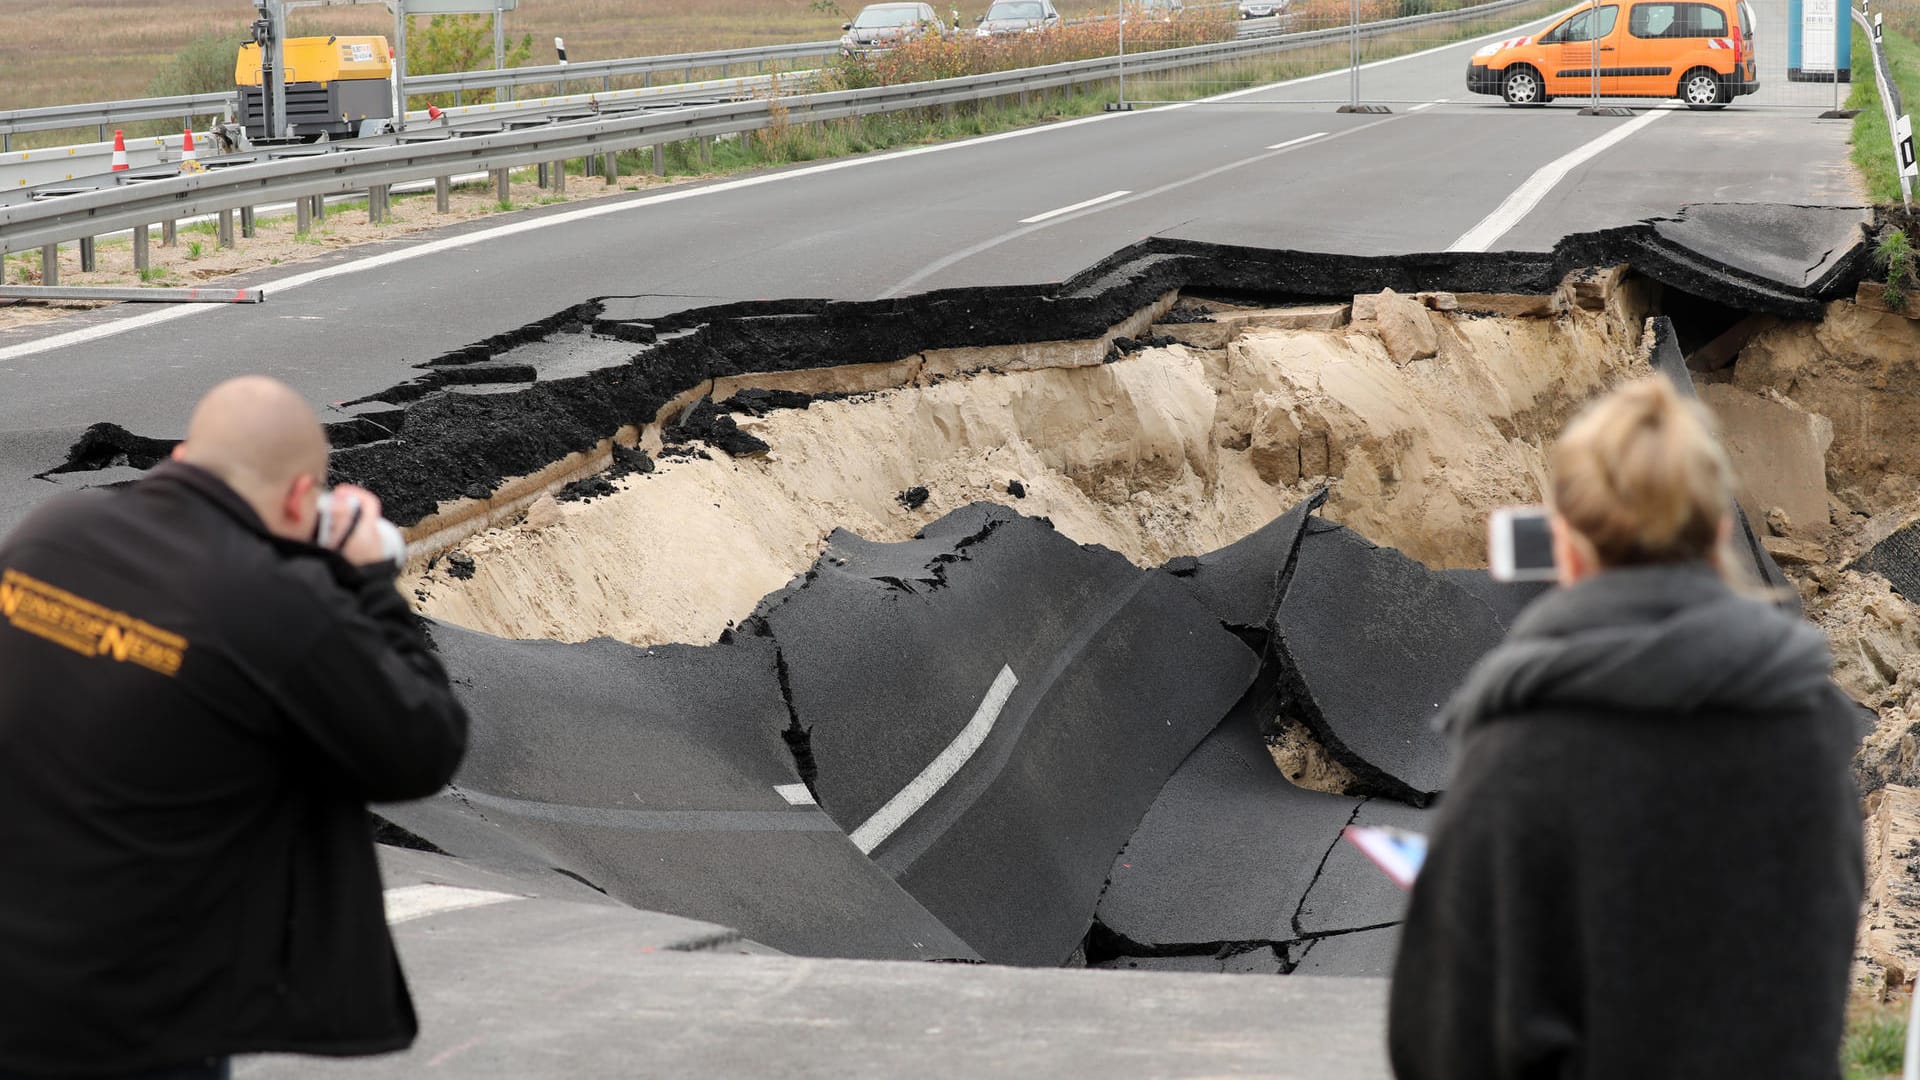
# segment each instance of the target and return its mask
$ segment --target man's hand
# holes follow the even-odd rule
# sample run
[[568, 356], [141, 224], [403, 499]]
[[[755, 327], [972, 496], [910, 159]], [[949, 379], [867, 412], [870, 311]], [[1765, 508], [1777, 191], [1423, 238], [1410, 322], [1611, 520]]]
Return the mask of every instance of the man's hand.
[[[353, 531], [344, 540], [334, 539], [334, 544], [340, 555], [353, 565], [368, 566], [387, 561], [388, 555], [376, 525], [382, 518], [382, 505], [378, 497], [366, 489], [353, 485], [341, 485], [331, 490], [333, 520], [338, 528], [345, 528], [349, 521], [354, 521]], [[355, 504], [356, 499], [358, 504], [357, 522]]]

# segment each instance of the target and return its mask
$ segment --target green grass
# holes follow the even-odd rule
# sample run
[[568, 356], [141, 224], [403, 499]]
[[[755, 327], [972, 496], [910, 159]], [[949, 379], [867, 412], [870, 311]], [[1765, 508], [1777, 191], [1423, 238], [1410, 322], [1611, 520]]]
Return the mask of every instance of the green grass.
[[1842, 1050], [1842, 1061], [1846, 1080], [1878, 1080], [1901, 1073], [1907, 1025], [1898, 1011], [1859, 1012], [1852, 1017]]
[[[1865, 177], [1871, 199], [1880, 204], [1899, 203], [1901, 196], [1896, 163], [1884, 112], [1873, 73], [1873, 56], [1867, 34], [1856, 32], [1853, 37], [1852, 70], [1856, 73], [1847, 107], [1861, 110], [1852, 128], [1852, 159]], [[1883, 36], [1892, 80], [1898, 84], [1904, 107], [1910, 111], [1920, 104], [1920, 43], [1890, 26]]]

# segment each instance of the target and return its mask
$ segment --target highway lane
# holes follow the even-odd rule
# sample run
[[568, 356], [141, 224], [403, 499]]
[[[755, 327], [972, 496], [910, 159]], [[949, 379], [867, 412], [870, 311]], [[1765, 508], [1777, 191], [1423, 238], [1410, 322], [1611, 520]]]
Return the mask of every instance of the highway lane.
[[[214, 380], [240, 371], [270, 370], [324, 403], [366, 395], [409, 375], [409, 365], [597, 294], [654, 294], [662, 312], [724, 299], [809, 295], [861, 300], [898, 290], [1059, 280], [1128, 243], [1152, 234], [1366, 254], [1444, 249], [1500, 205], [1527, 177], [1627, 119], [1578, 117], [1570, 107], [1518, 111], [1466, 97], [1461, 79], [1473, 42], [1369, 67], [1369, 92], [1439, 105], [1385, 116], [1337, 115], [1325, 106], [1259, 104], [1284, 97], [1323, 98], [1345, 75], [1306, 80], [1216, 103], [1100, 116], [1020, 133], [593, 204], [550, 208], [469, 225], [333, 261], [338, 275], [293, 289], [274, 287], [306, 266], [251, 275], [270, 289], [268, 305], [175, 313], [117, 309], [0, 337], [0, 472], [19, 476], [54, 463], [28, 459], [5, 434], [72, 428], [107, 419], [151, 435], [177, 435], [195, 396]], [[1546, 247], [1566, 232], [1668, 212], [1702, 198], [1843, 201], [1833, 175], [1845, 157], [1844, 127], [1816, 125], [1803, 114], [1741, 108], [1718, 114], [1675, 112], [1579, 169], [1497, 247]], [[1128, 194], [1031, 225], [1022, 220], [1119, 190]], [[103, 337], [52, 347], [36, 346], [89, 326]]]

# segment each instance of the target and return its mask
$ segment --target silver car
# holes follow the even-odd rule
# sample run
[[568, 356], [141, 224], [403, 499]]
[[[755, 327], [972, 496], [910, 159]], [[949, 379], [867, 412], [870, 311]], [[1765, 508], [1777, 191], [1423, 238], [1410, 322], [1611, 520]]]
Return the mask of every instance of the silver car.
[[976, 35], [983, 38], [1046, 30], [1061, 25], [1061, 19], [1051, 0], [996, 0], [984, 15], [978, 18]]
[[903, 43], [928, 34], [944, 35], [947, 29], [929, 3], [875, 3], [864, 7], [853, 20], [843, 25], [843, 35], [840, 40], [840, 50], [843, 55], [856, 57], [883, 54]]
[[1238, 6], [1239, 18], [1244, 19], [1278, 16], [1284, 12], [1288, 5], [1286, 0], [1240, 0]]

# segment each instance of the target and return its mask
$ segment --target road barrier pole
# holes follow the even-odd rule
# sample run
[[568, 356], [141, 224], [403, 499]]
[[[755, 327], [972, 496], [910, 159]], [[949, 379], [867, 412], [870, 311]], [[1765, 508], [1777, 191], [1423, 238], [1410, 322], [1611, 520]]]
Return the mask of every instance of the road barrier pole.
[[177, 220], [169, 219], [162, 223], [162, 246], [170, 248], [177, 246], [178, 239], [177, 234]]
[[144, 275], [150, 270], [150, 225], [135, 226], [132, 232], [134, 266], [137, 273]]
[[235, 247], [234, 236], [234, 213], [232, 209], [223, 209], [217, 213], [217, 247], [227, 249]]
[[388, 189], [386, 185], [374, 185], [368, 188], [368, 203], [369, 223], [375, 225], [384, 224], [387, 220], [387, 203]]
[[327, 215], [326, 201], [324, 195], [311, 196], [313, 219], [316, 223], [324, 223]]
[[510, 179], [510, 170], [502, 168], [493, 171], [493, 175], [498, 203], [502, 205], [509, 204], [511, 200]]
[[652, 148], [653, 152], [653, 170], [656, 176], [664, 177], [666, 173], [665, 144], [655, 143]]
[[255, 211], [253, 207], [243, 207], [240, 211], [240, 217], [241, 237], [249, 239], [255, 238], [256, 232]]
[[79, 242], [81, 260], [81, 272], [90, 273], [97, 269], [96, 242], [94, 237], [82, 237]]
[[435, 179], [435, 207], [437, 213], [445, 214], [450, 212], [450, 198], [451, 186], [449, 177], [442, 176]]
[[295, 199], [296, 221], [296, 235], [304, 237], [310, 233], [312, 225], [312, 199], [303, 197]]
[[607, 186], [613, 186], [617, 184], [619, 179], [619, 169], [617, 152], [609, 152], [604, 156], [603, 169], [603, 177]]
[[1350, 0], [1350, 98], [1349, 105], [1354, 111], [1358, 111], [1360, 91], [1359, 54], [1359, 13], [1358, 0]]
[[59, 285], [59, 257], [57, 244], [49, 244], [42, 247], [42, 285], [50, 286]]

